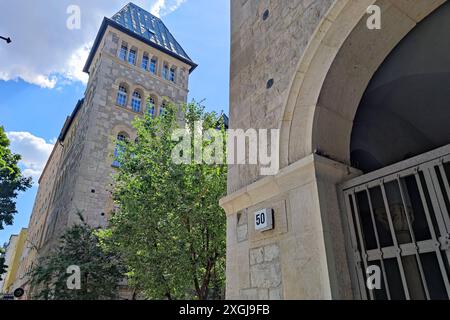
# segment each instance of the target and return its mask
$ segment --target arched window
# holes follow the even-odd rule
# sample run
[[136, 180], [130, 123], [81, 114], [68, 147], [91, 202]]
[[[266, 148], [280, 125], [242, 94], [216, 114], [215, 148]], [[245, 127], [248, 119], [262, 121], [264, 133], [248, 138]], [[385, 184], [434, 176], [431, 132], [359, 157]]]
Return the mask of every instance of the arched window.
[[170, 73], [169, 78], [170, 81], [175, 82], [176, 78], [176, 69], [173, 65], [170, 69]]
[[120, 85], [119, 88], [117, 95], [116, 103], [120, 106], [125, 107], [127, 102], [127, 89], [124, 85]]
[[165, 79], [168, 80], [169, 78], [169, 66], [166, 64], [164, 64], [162, 72], [162, 76], [164, 80]]
[[117, 137], [117, 141], [116, 146], [114, 152], [114, 160], [112, 166], [115, 167], [120, 167], [121, 165], [118, 158], [120, 155], [124, 150], [122, 143], [127, 141], [127, 135], [124, 133], [119, 133]]
[[130, 49], [128, 56], [128, 62], [133, 65], [136, 65], [136, 55], [137, 53], [136, 49]]
[[165, 111], [166, 113], [167, 102], [165, 101], [163, 101], [160, 107], [159, 114], [160, 116], [164, 115]]
[[148, 111], [149, 115], [153, 118], [155, 115], [155, 106], [156, 104], [155, 99], [154, 97], [150, 97], [149, 100]]
[[133, 94], [131, 104], [132, 110], [136, 112], [140, 112], [141, 110], [141, 94], [137, 91], [136, 90]]
[[123, 44], [120, 49], [119, 52], [119, 57], [121, 60], [126, 61], [128, 49], [126, 45], [124, 44]]
[[151, 73], [156, 74], [157, 72], [157, 58], [155, 57], [154, 56], [151, 60], [149, 69]]
[[149, 60], [149, 58], [147, 54], [145, 53], [143, 56], [142, 60], [141, 67], [143, 70], [148, 70]]

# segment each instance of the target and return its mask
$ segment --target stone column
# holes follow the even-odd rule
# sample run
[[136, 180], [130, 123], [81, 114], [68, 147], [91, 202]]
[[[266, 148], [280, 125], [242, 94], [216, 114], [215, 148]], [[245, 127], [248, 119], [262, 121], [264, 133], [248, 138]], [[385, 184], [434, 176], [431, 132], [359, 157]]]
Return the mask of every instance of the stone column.
[[[227, 299], [351, 299], [353, 296], [346, 253], [342, 217], [338, 199], [337, 184], [359, 173], [344, 165], [316, 155], [311, 155], [281, 170], [278, 175], [262, 179], [221, 200], [221, 205], [225, 208], [228, 217], [227, 234]], [[254, 231], [254, 212], [262, 208], [274, 208], [274, 230], [260, 232]]]

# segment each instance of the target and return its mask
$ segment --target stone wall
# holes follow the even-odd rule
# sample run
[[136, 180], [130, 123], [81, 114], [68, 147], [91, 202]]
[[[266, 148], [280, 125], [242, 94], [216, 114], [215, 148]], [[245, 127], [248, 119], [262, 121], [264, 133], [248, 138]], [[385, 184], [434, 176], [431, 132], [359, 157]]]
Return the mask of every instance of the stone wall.
[[[221, 204], [227, 213], [227, 299], [276, 299], [348, 299], [353, 296], [347, 260], [342, 221], [336, 190], [336, 182], [348, 179], [358, 173], [345, 166], [316, 155], [311, 155], [289, 167], [281, 170], [279, 174], [273, 177], [267, 177], [221, 200]], [[254, 231], [254, 214], [261, 208], [272, 208], [274, 212], [274, 229], [263, 232]]]
[[57, 178], [62, 151], [62, 146], [58, 143], [56, 143], [51, 154], [39, 181], [34, 181], [35, 184], [39, 184], [39, 188], [35, 200], [28, 227], [27, 237], [20, 263], [17, 280], [17, 287], [21, 287], [25, 289], [26, 297], [29, 293], [29, 278], [27, 274], [31, 270], [33, 263], [36, 262], [38, 250], [43, 244], [43, 236], [47, 230], [47, 221], [54, 191], [56, 176]]
[[[230, 123], [232, 128], [247, 128], [264, 129], [279, 128], [279, 123], [283, 115], [283, 108], [286, 102], [292, 81], [297, 71], [298, 63], [312, 35], [334, 0], [231, 0], [231, 52]], [[239, 190], [243, 186], [253, 183], [259, 178], [259, 169], [255, 166], [241, 165], [231, 167], [229, 171], [229, 182], [228, 189], [229, 193]], [[275, 80], [273, 86], [267, 90], [267, 82], [271, 79]]]
[[[227, 235], [227, 298], [270, 299], [348, 299], [353, 297], [346, 255], [343, 230], [335, 183], [356, 173], [345, 165], [311, 154], [303, 159], [281, 170], [278, 175], [271, 177], [261, 177], [257, 166], [242, 165], [230, 166], [228, 181], [229, 196], [220, 201], [228, 214]], [[318, 27], [324, 21], [329, 9], [340, 0], [298, 0], [280, 1], [232, 0], [232, 34], [230, 116], [231, 128], [254, 129], [281, 128], [286, 104], [302, 57]], [[254, 230], [254, 213], [261, 208], [274, 208], [275, 229], [261, 233]], [[273, 86], [268, 85], [269, 80], [273, 80]]]
[[[442, 0], [232, 0], [231, 4], [232, 46], [231, 63], [230, 128], [261, 129], [280, 128], [280, 171], [276, 176], [260, 177], [258, 166], [242, 165], [230, 166], [228, 181], [228, 196], [220, 201], [227, 214], [227, 297], [231, 299], [265, 297], [267, 290], [279, 289], [283, 299], [361, 299], [359, 288], [353, 278], [358, 267], [354, 254], [356, 249], [348, 238], [349, 226], [345, 209], [340, 202], [340, 184], [362, 173], [350, 167], [350, 140], [354, 116], [361, 97], [374, 73], [390, 52], [418, 23], [442, 4]], [[253, 229], [255, 212], [263, 208], [274, 208], [275, 230], [255, 233]], [[375, 3], [382, 11], [382, 30], [368, 30], [367, 25], [367, 8]], [[266, 248], [278, 248], [277, 260], [267, 262]]]
[[250, 250], [250, 289], [243, 289], [241, 292], [241, 296], [245, 299], [253, 300], [257, 299], [264, 300], [280, 300], [283, 298], [282, 283], [280, 257], [280, 250], [278, 245], [274, 244], [272, 245], [266, 246]]

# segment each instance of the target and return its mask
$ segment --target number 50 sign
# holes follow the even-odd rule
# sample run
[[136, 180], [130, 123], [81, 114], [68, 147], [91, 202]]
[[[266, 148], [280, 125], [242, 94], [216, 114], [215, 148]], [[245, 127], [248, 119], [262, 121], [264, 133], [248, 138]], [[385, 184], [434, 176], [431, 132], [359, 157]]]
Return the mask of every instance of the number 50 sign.
[[255, 230], [261, 232], [271, 230], [273, 229], [273, 210], [268, 208], [266, 208], [260, 210], [256, 212], [254, 217], [255, 221]]

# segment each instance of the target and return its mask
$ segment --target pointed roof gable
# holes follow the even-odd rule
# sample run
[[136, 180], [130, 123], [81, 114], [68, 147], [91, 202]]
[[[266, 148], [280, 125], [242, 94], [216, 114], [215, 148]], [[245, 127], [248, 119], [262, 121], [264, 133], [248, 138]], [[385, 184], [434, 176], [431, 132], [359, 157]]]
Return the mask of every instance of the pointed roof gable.
[[105, 17], [94, 44], [84, 68], [84, 72], [88, 72], [92, 60], [108, 25], [110, 25], [123, 32], [141, 41], [188, 64], [192, 67], [190, 71], [191, 73], [197, 66], [187, 54], [165, 25], [160, 18], [153, 15], [135, 4], [130, 2], [110, 19]]
[[157, 45], [162, 46], [179, 56], [186, 59], [191, 60], [179, 43], [176, 40], [165, 25], [162, 20], [136, 5], [132, 3], [129, 3], [116, 14], [112, 18], [112, 20], [138, 35], [143, 37], [151, 41]]

